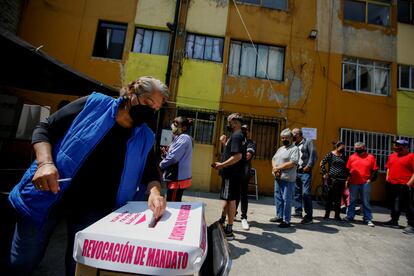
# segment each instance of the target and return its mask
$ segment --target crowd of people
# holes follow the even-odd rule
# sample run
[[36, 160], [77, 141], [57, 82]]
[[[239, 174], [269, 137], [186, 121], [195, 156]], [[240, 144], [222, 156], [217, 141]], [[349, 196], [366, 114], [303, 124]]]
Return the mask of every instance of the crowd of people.
[[[281, 228], [291, 227], [291, 216], [301, 218], [301, 224], [313, 224], [312, 181], [312, 170], [317, 164], [317, 152], [312, 140], [304, 137], [301, 128], [283, 129], [280, 134], [282, 145], [276, 152], [272, 159], [272, 174], [275, 178], [274, 185], [275, 216], [268, 220], [277, 224]], [[379, 169], [375, 156], [367, 152], [367, 148], [364, 142], [355, 142], [354, 147], [354, 153], [348, 157], [345, 153], [345, 144], [341, 141], [334, 141], [332, 150], [324, 156], [319, 164], [327, 193], [324, 219], [329, 219], [331, 211], [334, 211], [334, 220], [350, 223], [354, 221], [357, 201], [361, 200], [362, 204], [363, 222], [370, 227], [374, 227], [372, 211], [370, 203], [371, 184], [378, 176]], [[247, 186], [250, 176], [251, 161], [256, 149], [256, 144], [248, 136], [248, 126], [243, 124], [243, 117], [238, 113], [233, 113], [227, 117], [227, 130], [231, 133], [229, 137], [223, 135], [219, 138], [224, 147], [222, 162], [216, 162], [211, 166], [220, 171], [222, 182], [220, 197], [223, 201], [223, 208], [219, 223], [223, 225], [224, 231], [228, 239], [234, 239], [233, 222], [237, 212], [237, 202], [240, 198], [242, 202], [241, 215], [242, 228], [248, 231], [249, 227], [247, 220]], [[407, 234], [414, 234], [414, 213], [411, 190], [414, 185], [414, 153], [409, 152], [409, 142], [405, 140], [395, 140], [393, 144], [393, 153], [389, 156], [386, 166], [387, 170], [386, 185], [389, 207], [391, 211], [391, 220], [383, 223], [384, 226], [399, 228], [398, 220], [402, 211], [406, 214], [408, 226], [402, 231]], [[346, 206], [346, 217], [341, 217], [341, 205], [342, 201]], [[292, 216], [292, 207], [294, 211]]]
[[[192, 162], [193, 140], [188, 133], [192, 124], [191, 119], [181, 116], [175, 118], [171, 124], [172, 142], [168, 147], [161, 147], [161, 161], [157, 162], [153, 148], [155, 135], [146, 123], [152, 120], [169, 95], [168, 88], [159, 80], [152, 77], [142, 77], [123, 88], [118, 99], [95, 93], [67, 104], [38, 125], [34, 131], [32, 141], [36, 159], [10, 194], [9, 200], [16, 213], [16, 225], [10, 252], [10, 268], [13, 275], [30, 275], [43, 258], [48, 242], [60, 218], [65, 217], [67, 226], [66, 275], [74, 275], [75, 263], [72, 257], [72, 246], [76, 233], [131, 200], [146, 200], [156, 219], [162, 216], [166, 207], [166, 201], [181, 201], [184, 191], [192, 185]], [[272, 172], [274, 179], [275, 216], [269, 220], [278, 224], [282, 228], [291, 227], [291, 211], [294, 206], [294, 216], [301, 217], [303, 225], [313, 223], [312, 186], [312, 171], [318, 159], [313, 141], [304, 137], [300, 128], [282, 130], [280, 136], [283, 145], [277, 150], [272, 159]], [[373, 227], [370, 199], [371, 182], [378, 176], [378, 167], [374, 156], [367, 153], [365, 144], [361, 142], [354, 143], [355, 154], [345, 158], [345, 144], [338, 140], [331, 152], [325, 155], [320, 164], [323, 176], [327, 181], [329, 189], [325, 218], [329, 219], [330, 211], [334, 211], [336, 220], [352, 222], [355, 216], [355, 205], [360, 194], [362, 201], [364, 223]], [[250, 230], [247, 219], [248, 205], [248, 185], [252, 172], [251, 167], [256, 151], [256, 143], [250, 139], [249, 126], [244, 124], [242, 114], [234, 113], [227, 117], [227, 129], [230, 134], [219, 137], [223, 147], [222, 161], [210, 165], [221, 174], [222, 182], [220, 197], [223, 201], [220, 222], [228, 239], [234, 238], [233, 225], [239, 203], [241, 207], [241, 222], [243, 230]], [[387, 190], [390, 196], [391, 220], [384, 225], [398, 227], [400, 212], [405, 212], [409, 224], [403, 232], [414, 234], [414, 216], [410, 194], [411, 188], [414, 184], [414, 154], [409, 152], [409, 143], [404, 140], [396, 140], [394, 144], [394, 153], [390, 155], [387, 164]], [[340, 209], [345, 189], [349, 189], [350, 198], [345, 219], [340, 217]], [[167, 187], [167, 199], [161, 195], [161, 182], [165, 182]], [[162, 178], [157, 171], [162, 170]]]

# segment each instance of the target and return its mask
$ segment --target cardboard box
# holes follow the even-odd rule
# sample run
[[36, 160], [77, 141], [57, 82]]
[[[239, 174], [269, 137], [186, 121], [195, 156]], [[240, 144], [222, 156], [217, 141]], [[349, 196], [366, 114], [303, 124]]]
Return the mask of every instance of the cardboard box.
[[167, 203], [166, 211], [153, 229], [148, 227], [152, 217], [152, 211], [148, 209], [146, 202], [129, 202], [124, 206], [76, 234], [74, 246], [73, 256], [77, 263], [90, 267], [119, 272], [153, 275], [186, 275], [197, 274], [205, 258], [207, 251], [207, 230], [204, 215], [204, 203], [181, 203], [171, 202]]

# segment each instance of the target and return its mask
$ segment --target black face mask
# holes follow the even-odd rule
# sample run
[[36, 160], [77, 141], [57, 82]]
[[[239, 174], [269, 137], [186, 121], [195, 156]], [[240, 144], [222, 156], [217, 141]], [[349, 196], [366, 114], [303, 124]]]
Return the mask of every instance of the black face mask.
[[232, 132], [233, 131], [233, 127], [231, 125], [227, 125], [226, 127], [227, 131]]
[[286, 146], [290, 144], [290, 141], [288, 140], [284, 140], [282, 141], [283, 145], [285, 145]]
[[246, 138], [247, 138], [247, 131], [242, 131], [243, 136]]
[[142, 124], [142, 123], [146, 123], [150, 121], [154, 116], [155, 112], [151, 107], [144, 105], [134, 105], [136, 106], [132, 106], [129, 110], [129, 116], [132, 118], [134, 126], [138, 126]]
[[355, 152], [359, 154], [361, 154], [365, 152], [365, 149], [356, 149]]
[[297, 137], [295, 136], [293, 136], [292, 139], [293, 142], [296, 142], [297, 141]]
[[343, 152], [344, 154], [345, 150], [344, 148], [340, 149], [337, 151], [342, 154]]

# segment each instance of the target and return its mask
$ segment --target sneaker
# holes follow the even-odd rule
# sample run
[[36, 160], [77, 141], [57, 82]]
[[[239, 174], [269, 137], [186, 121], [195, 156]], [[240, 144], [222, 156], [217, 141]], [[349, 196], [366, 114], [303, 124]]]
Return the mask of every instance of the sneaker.
[[339, 216], [335, 216], [334, 220], [335, 219], [337, 221], [343, 221], [343, 219]]
[[302, 218], [302, 214], [300, 213], [295, 213], [291, 216], [297, 218]]
[[405, 227], [403, 231], [403, 233], [409, 235], [413, 235], [414, 233], [414, 227], [409, 225], [410, 226]]
[[375, 224], [371, 221], [367, 221], [366, 224], [370, 227], [375, 227]]
[[352, 222], [355, 220], [353, 219], [348, 217], [344, 217], [343, 220], [345, 222]]
[[388, 221], [384, 223], [383, 222], [383, 226], [387, 227], [396, 228], [396, 229], [400, 227], [399, 226], [398, 222], [393, 221], [395, 220], [391, 220], [389, 221]]
[[243, 219], [241, 220], [242, 228], [245, 230], [249, 230], [249, 225], [247, 219]]
[[312, 224], [313, 223], [313, 219], [311, 218], [306, 217], [302, 219], [301, 224]]
[[235, 236], [232, 230], [230, 231], [229, 232], [226, 228], [224, 231], [225, 237], [226, 235], [227, 240], [232, 240], [236, 237]]
[[272, 218], [270, 218], [269, 221], [270, 222], [280, 223], [284, 221], [283, 220], [282, 218], [274, 217]]
[[289, 228], [291, 225], [292, 224], [282, 221], [279, 225], [278, 227], [281, 228]]

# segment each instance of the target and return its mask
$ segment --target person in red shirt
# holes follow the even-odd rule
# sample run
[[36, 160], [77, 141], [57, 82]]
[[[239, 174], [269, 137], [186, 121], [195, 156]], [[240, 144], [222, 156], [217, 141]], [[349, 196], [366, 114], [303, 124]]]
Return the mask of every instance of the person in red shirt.
[[388, 226], [396, 228], [399, 228], [398, 222], [401, 212], [401, 211], [405, 212], [408, 224], [408, 225], [403, 232], [407, 234], [414, 234], [414, 211], [410, 201], [410, 190], [414, 183], [414, 153], [409, 153], [409, 142], [405, 140], [398, 140], [393, 142], [395, 147], [393, 147], [394, 153], [391, 153], [386, 164], [387, 172], [386, 180], [389, 184], [391, 217], [391, 220], [385, 223], [384, 226]]
[[361, 195], [363, 208], [363, 221], [369, 226], [373, 227], [375, 226], [372, 221], [372, 213], [370, 203], [371, 182], [377, 178], [378, 172], [378, 168], [375, 157], [371, 154], [367, 154], [365, 144], [361, 142], [356, 142], [354, 145], [355, 153], [349, 157], [347, 164], [347, 168], [349, 171], [349, 176], [345, 186], [349, 186], [350, 196], [350, 203], [347, 210], [347, 216], [343, 219], [346, 221], [353, 221], [355, 216], [355, 206], [359, 194]]

